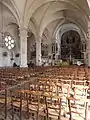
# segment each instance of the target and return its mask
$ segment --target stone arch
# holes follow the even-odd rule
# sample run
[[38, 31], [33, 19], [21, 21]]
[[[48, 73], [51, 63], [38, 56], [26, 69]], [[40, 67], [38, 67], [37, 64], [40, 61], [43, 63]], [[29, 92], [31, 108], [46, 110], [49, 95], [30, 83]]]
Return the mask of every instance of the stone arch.
[[56, 59], [57, 57], [57, 56], [61, 54], [61, 38], [63, 34], [71, 30], [76, 31], [80, 36], [81, 42], [83, 45], [83, 42], [86, 42], [86, 34], [87, 33], [83, 32], [84, 31], [80, 29], [76, 24], [72, 23], [66, 23], [68, 24], [63, 24], [60, 26], [58, 26], [57, 31], [56, 30], [54, 34], [55, 36], [54, 35], [55, 41], [58, 45], [58, 51], [56, 55]]
[[28, 30], [31, 31], [34, 35], [36, 39], [37, 37], [37, 25], [35, 19], [32, 17], [29, 22]]
[[67, 60], [72, 61], [73, 58], [73, 60], [78, 59], [83, 59], [83, 57], [84, 57], [82, 52], [81, 49], [81, 40], [80, 35], [77, 31], [73, 29], [74, 30], [69, 30], [68, 28], [68, 30], [62, 33], [61, 40], [61, 45], [60, 46], [61, 52], [60, 56], [62, 56], [60, 58], [64, 60]]
[[[39, 4], [38, 5], [36, 0], [34, 1], [33, 2], [29, 7], [29, 9], [27, 13], [26, 11], [24, 22], [25, 26], [28, 26], [29, 20], [34, 12], [41, 6], [45, 4], [51, 3], [54, 2], [63, 2], [71, 4], [73, 6], [79, 10], [83, 13], [85, 14], [86, 17], [86, 14], [84, 10], [83, 11], [80, 5], [81, 4], [77, 4], [79, 3], [72, 1], [74, 2], [66, 0], [65, 1], [61, 0], [59, 1], [55, 0], [51, 1], [52, 0], [46, 1], [38, 1]], [[37, 9], [32, 9], [35, 8]], [[85, 7], [86, 7], [86, 6], [85, 5]]]
[[[86, 33], [87, 29], [87, 22], [86, 22], [81, 21], [80, 23], [80, 19], [78, 19], [77, 15], [75, 19], [72, 15], [71, 17], [67, 16], [66, 17], [61, 14], [61, 16], [57, 16], [53, 17], [51, 14], [51, 19], [46, 19], [47, 18], [49, 17], [46, 17], [45, 20], [43, 20], [42, 24], [43, 23], [40, 27], [40, 33], [39, 33], [41, 37], [43, 32], [43, 31], [47, 25], [51, 23], [53, 21], [57, 19], [63, 19], [65, 23], [66, 22], [69, 22], [74, 23], [81, 28], [83, 32], [85, 31]], [[72, 11], [74, 15], [75, 12], [76, 11]], [[61, 12], [62, 14], [64, 10], [62, 10]], [[86, 27], [84, 27], [85, 24]], [[61, 24], [61, 23], [60, 22], [60, 24]]]
[[6, 5], [4, 6], [8, 8], [15, 18], [18, 25], [20, 24], [20, 14], [18, 9], [15, 3], [13, 2], [15, 1], [9, 0], [11, 2], [3, 1], [3, 4]]
[[[56, 30], [54, 31], [54, 36], [56, 39], [58, 39], [58, 37], [60, 38], [59, 33], [61, 31], [60, 35], [61, 34], [61, 37], [64, 32], [67, 32], [68, 30], [74, 30], [74, 31], [77, 31], [80, 34], [81, 37], [83, 36], [84, 38], [86, 38], [86, 33], [83, 31], [83, 29], [82, 29], [75, 24], [74, 23], [67, 23], [67, 24], [58, 25], [58, 27], [56, 28]], [[62, 29], [62, 30], [61, 30]]]

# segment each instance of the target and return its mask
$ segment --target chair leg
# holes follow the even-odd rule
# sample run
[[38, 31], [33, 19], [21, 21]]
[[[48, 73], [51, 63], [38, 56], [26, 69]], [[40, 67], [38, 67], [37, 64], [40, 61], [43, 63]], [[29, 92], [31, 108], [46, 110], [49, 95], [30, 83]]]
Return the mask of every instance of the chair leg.
[[36, 116], [35, 115], [35, 120], [39, 120], [39, 117], [38, 112]]
[[69, 120], [72, 120], [71, 111], [70, 100], [68, 100], [68, 101], [69, 108], [70, 116]]
[[86, 102], [85, 114], [85, 120], [88, 120], [88, 103]]

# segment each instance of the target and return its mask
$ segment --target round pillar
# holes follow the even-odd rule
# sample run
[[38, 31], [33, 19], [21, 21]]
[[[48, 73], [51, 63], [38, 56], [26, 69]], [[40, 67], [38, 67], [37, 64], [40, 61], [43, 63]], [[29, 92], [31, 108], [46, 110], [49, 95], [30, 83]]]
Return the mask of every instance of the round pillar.
[[24, 29], [20, 29], [20, 59], [21, 63], [20, 67], [27, 67], [27, 30], [23, 28]]
[[41, 66], [42, 65], [41, 52], [41, 39], [39, 38], [36, 42], [36, 64], [37, 66]]

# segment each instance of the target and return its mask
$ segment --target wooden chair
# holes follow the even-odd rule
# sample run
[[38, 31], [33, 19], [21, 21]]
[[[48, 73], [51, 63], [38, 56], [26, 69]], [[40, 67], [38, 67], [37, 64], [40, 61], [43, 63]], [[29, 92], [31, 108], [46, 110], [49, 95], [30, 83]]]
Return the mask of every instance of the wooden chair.
[[68, 100], [69, 112], [68, 114], [70, 115], [69, 120], [86, 120], [85, 117], [85, 108], [83, 103], [82, 107], [79, 103], [78, 105], [78, 101], [73, 97], [67, 97]]
[[8, 119], [6, 118], [10, 115], [8, 114], [11, 109], [11, 99], [9, 95], [8, 97], [8, 90], [6, 89], [2, 91], [1, 90], [0, 97], [0, 111], [2, 114], [3, 115], [0, 114], [4, 119]]
[[47, 116], [47, 120], [52, 119], [56, 119], [61, 120], [61, 98], [56, 96], [51, 96], [53, 97], [49, 96], [51, 97], [45, 97], [46, 103], [46, 110]]
[[[27, 102], [23, 97], [24, 92], [23, 92], [19, 90], [20, 91], [13, 91], [11, 97], [12, 103], [11, 101], [12, 107], [12, 116], [13, 114], [12, 119], [13, 119], [17, 117], [18, 118], [21, 120], [24, 118], [24, 114], [26, 113], [26, 109], [25, 109], [27, 105]], [[16, 92], [16, 93], [15, 94], [15, 92]], [[19, 94], [18, 95], [18, 93], [19, 93]]]
[[45, 110], [45, 106], [43, 97], [41, 95], [41, 91], [32, 91], [29, 93], [27, 94], [30, 95], [28, 103], [29, 103], [28, 106], [29, 114], [30, 116], [29, 117], [35, 120], [39, 120], [40, 117], [44, 117], [45, 116], [44, 112]]

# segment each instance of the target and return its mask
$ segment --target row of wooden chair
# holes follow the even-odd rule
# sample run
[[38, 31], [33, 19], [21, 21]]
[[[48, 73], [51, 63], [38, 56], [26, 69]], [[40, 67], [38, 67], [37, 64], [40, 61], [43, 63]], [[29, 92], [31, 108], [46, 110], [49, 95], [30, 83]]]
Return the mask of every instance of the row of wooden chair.
[[[63, 118], [63, 116], [69, 116], [69, 117], [69, 119], [72, 119], [72, 113], [71, 109], [74, 105], [75, 110], [76, 108], [76, 106], [80, 106], [83, 108], [84, 108], [84, 116], [86, 120], [87, 120], [87, 114], [86, 116], [87, 110], [87, 103], [90, 103], [88, 99], [87, 101], [87, 94], [88, 86], [86, 86], [86, 82], [89, 81], [89, 72], [90, 70], [87, 68], [79, 67], [81, 68], [75, 67], [64, 67], [60, 68], [56, 67], [44, 67], [46, 68], [40, 67], [39, 67], [32, 69], [25, 68], [20, 69], [20, 68], [11, 69], [13, 68], [0, 69], [1, 76], [0, 74], [1, 91], [6, 90], [10, 87], [17, 86], [25, 81], [27, 81], [28, 82], [24, 84], [19, 86], [20, 87], [14, 87], [13, 91], [11, 88], [8, 97], [5, 92], [4, 92], [3, 96], [2, 93], [0, 98], [2, 102], [3, 100], [4, 102], [0, 104], [5, 107], [1, 107], [4, 108], [5, 114], [5, 118], [8, 116], [6, 111], [9, 111], [8, 114], [13, 113], [12, 116], [15, 112], [15, 115], [10, 118], [13, 118], [13, 120], [16, 116], [21, 119], [20, 120], [24, 118], [26, 119], [26, 117], [29, 118], [37, 119], [38, 117], [41, 118], [49, 119], [50, 118], [55, 118], [55, 114], [54, 117], [51, 113], [54, 109], [54, 113], [56, 114], [55, 111], [57, 111], [58, 115], [58, 119], [63, 119], [63, 120], [68, 118], [68, 117], [65, 117]], [[40, 108], [41, 112], [39, 112], [39, 106], [37, 105], [41, 105]], [[75, 104], [71, 104], [71, 101], [74, 101], [74, 103]], [[79, 103], [79, 105], [77, 104], [76, 103], [75, 101], [79, 101], [78, 103]], [[36, 79], [34, 80], [33, 81], [33, 76]], [[80, 102], [83, 104], [82, 106], [79, 102]], [[79, 109], [79, 112], [75, 112], [75, 113], [79, 113], [80, 111]], [[7, 108], [11, 108], [8, 110], [7, 109]], [[37, 110], [33, 109], [36, 108], [37, 108]], [[79, 116], [80, 118], [80, 114], [78, 114]], [[3, 81], [3, 86], [2, 84]], [[2, 116], [4, 113], [3, 111], [3, 113]]]
[[[20, 86], [10, 90], [10, 95], [5, 97], [6, 99], [3, 105], [10, 106], [10, 105], [11, 103], [12, 114], [14, 116], [10, 117], [14, 119], [17, 116], [20, 120], [28, 118], [32, 118], [36, 120], [41, 119], [39, 118], [44, 118], [48, 120], [51, 118], [61, 120], [59, 119], [63, 120], [66, 119], [66, 120], [70, 119], [71, 120], [72, 118], [72, 113], [71, 108], [75, 108], [74, 114], [78, 114], [80, 120], [80, 116], [79, 111], [80, 113], [81, 109], [75, 112], [77, 108], [76, 106], [78, 106], [82, 107], [82, 108], [84, 112], [84, 117], [81, 117], [86, 120], [87, 120], [87, 116], [86, 114], [87, 108], [84, 104], [89, 102], [85, 102], [85, 100], [87, 100], [87, 91], [88, 86], [86, 87], [83, 85], [74, 85], [74, 83], [72, 87], [69, 83], [66, 84], [61, 81], [58, 79], [52, 78], [54, 79], [44, 77], [40, 78], [38, 77], [37, 79], [25, 83]], [[81, 101], [82, 105], [80, 106], [80, 100], [82, 100], [83, 98], [83, 101]], [[71, 101], [74, 101], [74, 104], [71, 104]], [[79, 101], [78, 104], [76, 104], [76, 101]], [[69, 114], [69, 118], [67, 117]], [[6, 111], [8, 110], [6, 109], [5, 109]], [[8, 114], [4, 115], [7, 116], [7, 115]], [[7, 101], [9, 100], [9, 102]], [[8, 108], [10, 108], [9, 106]], [[74, 117], [75, 119], [75, 116]]]

